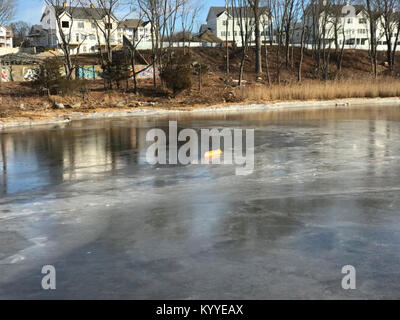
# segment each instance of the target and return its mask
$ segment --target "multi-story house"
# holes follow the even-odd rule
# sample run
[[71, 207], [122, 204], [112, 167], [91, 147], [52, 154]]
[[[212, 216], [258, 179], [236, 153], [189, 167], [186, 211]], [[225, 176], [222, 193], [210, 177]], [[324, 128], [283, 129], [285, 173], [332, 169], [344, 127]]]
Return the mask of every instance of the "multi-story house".
[[[64, 34], [66, 39], [69, 44], [71, 54], [95, 52], [100, 46], [106, 48], [106, 38], [103, 31], [109, 29], [110, 31], [110, 42], [112, 47], [118, 46], [117, 32], [119, 21], [113, 16], [108, 17], [107, 11], [93, 6], [89, 7], [68, 7], [67, 2], [64, 2], [63, 7], [48, 6], [44, 7], [40, 26], [37, 25], [33, 27], [29, 36], [31, 44], [40, 44], [46, 47], [55, 48], [59, 49], [62, 42], [61, 34]], [[57, 20], [56, 14], [58, 14], [61, 26], [61, 29]]]
[[[50, 45], [48, 44], [52, 41], [53, 37], [52, 33], [54, 33], [55, 35], [55, 31], [51, 32], [51, 30], [49, 29], [43, 29], [42, 25], [38, 24], [31, 26], [31, 28], [29, 34], [27, 37], [27, 42], [29, 47], [45, 47]], [[49, 46], [54, 47], [54, 44]]]
[[0, 48], [12, 48], [13, 46], [13, 33], [11, 28], [7, 26], [0, 26]]
[[[342, 47], [342, 44], [345, 49], [363, 49], [367, 50], [369, 48], [370, 28], [368, 16], [362, 5], [352, 5], [348, 2], [344, 5], [333, 5], [324, 3], [320, 6], [308, 6], [304, 19], [306, 26], [306, 34], [305, 41], [308, 46], [315, 45], [319, 39], [323, 38], [325, 42], [325, 47], [335, 48], [337, 46]], [[376, 30], [377, 50], [387, 50], [385, 34], [384, 33], [382, 16], [377, 20]], [[299, 43], [301, 33], [298, 29], [294, 36], [294, 43]], [[395, 36], [396, 31], [394, 27], [393, 31]], [[391, 41], [395, 41], [394, 36]]]
[[118, 26], [118, 32], [117, 30], [118, 38], [118, 43], [121, 44], [123, 43], [123, 36], [133, 43], [139, 44], [142, 42], [151, 42], [151, 23], [148, 21], [144, 21], [140, 19], [127, 19], [120, 22]]
[[[241, 46], [242, 42], [242, 34], [246, 32], [246, 28], [249, 35], [249, 42], [254, 44], [255, 38], [254, 26], [255, 26], [254, 12], [251, 8], [237, 7], [210, 7], [207, 19], [207, 25], [202, 25], [201, 30], [203, 33], [206, 28], [216, 35], [219, 39]], [[271, 34], [271, 17], [269, 9], [266, 7], [260, 7], [260, 23], [259, 27], [261, 35], [262, 41], [269, 41]]]

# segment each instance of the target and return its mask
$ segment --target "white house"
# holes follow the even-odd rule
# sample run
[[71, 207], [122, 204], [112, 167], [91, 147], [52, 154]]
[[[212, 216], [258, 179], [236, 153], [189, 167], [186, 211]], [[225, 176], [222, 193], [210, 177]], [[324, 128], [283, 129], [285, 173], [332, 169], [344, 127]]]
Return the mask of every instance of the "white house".
[[[247, 25], [247, 29], [250, 34], [250, 42], [255, 42], [254, 21], [254, 14], [253, 9], [241, 7], [210, 7], [207, 17], [207, 25], [202, 25], [201, 30], [203, 33], [206, 28], [223, 41], [234, 42], [240, 47], [242, 40], [241, 31], [245, 32]], [[259, 25], [262, 40], [269, 41], [271, 33], [271, 17], [269, 9], [266, 7], [260, 7], [260, 27]]]
[[117, 30], [118, 38], [118, 43], [121, 44], [123, 43], [123, 36], [124, 36], [133, 43], [151, 42], [151, 23], [148, 21], [144, 21], [140, 19], [127, 19], [120, 22], [118, 26], [118, 32]]
[[0, 26], [0, 48], [12, 48], [13, 46], [13, 33], [11, 28], [6, 26]]
[[137, 19], [129, 19], [119, 22], [115, 16], [110, 17], [110, 24], [107, 12], [103, 9], [92, 7], [68, 7], [65, 1], [62, 7], [45, 6], [42, 13], [41, 24], [33, 26], [28, 37], [30, 41], [31, 46], [47, 47], [60, 49], [61, 39], [61, 32], [56, 17], [56, 11], [58, 12], [61, 22], [61, 28], [69, 43], [71, 54], [96, 52], [101, 45], [105, 49], [106, 42], [103, 30], [110, 29], [111, 47], [123, 46], [123, 35], [131, 41], [140, 42], [139, 47], [151, 47], [151, 23]]
[[[327, 21], [325, 29], [326, 34], [325, 37], [326, 46], [335, 47], [335, 28], [337, 32], [337, 43], [340, 47], [344, 44], [344, 49], [359, 49], [368, 50], [369, 46], [370, 30], [368, 17], [364, 8], [362, 5], [353, 5], [347, 3], [344, 5], [328, 5], [325, 7], [316, 8], [310, 5], [306, 10], [307, 14], [304, 18], [306, 23], [307, 33], [306, 39], [306, 44], [311, 45], [315, 42], [314, 35], [322, 30], [323, 21]], [[386, 41], [382, 24], [382, 18], [380, 18], [376, 27], [377, 50], [387, 50]], [[294, 43], [299, 43], [301, 31], [297, 29], [294, 36]], [[314, 18], [317, 11], [321, 13], [319, 19]], [[395, 38], [392, 38], [391, 42], [395, 42]], [[392, 30], [396, 31], [395, 26]], [[324, 17], [327, 13], [327, 18]], [[398, 51], [400, 48], [399, 42]]]
[[109, 18], [105, 10], [93, 7], [68, 7], [65, 1], [62, 7], [44, 6], [40, 27], [36, 25], [31, 31], [29, 38], [32, 45], [38, 44], [52, 48], [60, 48], [61, 40], [61, 34], [60, 27], [57, 22], [56, 11], [57, 11], [60, 19], [62, 32], [69, 43], [71, 54], [82, 53], [96, 52], [99, 46], [106, 47], [105, 34], [101, 31], [109, 29], [111, 34], [110, 37], [112, 48], [118, 45], [117, 31], [119, 22], [113, 15]]

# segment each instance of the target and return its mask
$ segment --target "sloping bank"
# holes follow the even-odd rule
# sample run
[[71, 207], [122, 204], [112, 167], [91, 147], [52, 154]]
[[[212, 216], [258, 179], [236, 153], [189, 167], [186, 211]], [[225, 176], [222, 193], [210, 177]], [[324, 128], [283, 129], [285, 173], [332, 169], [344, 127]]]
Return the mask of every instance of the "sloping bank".
[[368, 98], [319, 101], [305, 101], [279, 102], [268, 104], [241, 104], [221, 105], [202, 107], [198, 107], [193, 109], [183, 110], [177, 110], [157, 109], [157, 107], [150, 109], [131, 108], [131, 109], [118, 110], [114, 109], [105, 111], [95, 111], [90, 113], [76, 112], [72, 112], [58, 113], [45, 119], [0, 121], [0, 130], [12, 128], [21, 128], [60, 124], [66, 124], [72, 121], [80, 120], [113, 118], [128, 117], [138, 117], [161, 116], [186, 113], [184, 114], [219, 113], [230, 113], [253, 112], [281, 110], [317, 109], [337, 107], [368, 106], [375, 105], [379, 106], [386, 105], [391, 106], [396, 105], [400, 105], [400, 98], [396, 97], [390, 98]]

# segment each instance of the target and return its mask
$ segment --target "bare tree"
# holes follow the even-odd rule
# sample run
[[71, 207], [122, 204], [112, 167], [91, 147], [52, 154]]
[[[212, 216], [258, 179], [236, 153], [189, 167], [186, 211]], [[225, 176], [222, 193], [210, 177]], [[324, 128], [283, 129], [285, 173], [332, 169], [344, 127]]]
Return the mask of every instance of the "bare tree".
[[378, 26], [378, 22], [380, 14], [379, 15], [378, 9], [377, 0], [364, 0], [365, 9], [367, 18], [369, 23], [369, 53], [371, 65], [372, 72], [375, 78], [377, 77], [377, 56], [378, 54], [377, 49], [378, 41], [379, 37], [377, 28]]
[[[72, 29], [74, 22], [74, 12], [78, 3], [77, 0], [71, 0], [67, 1], [63, 0], [44, 0], [46, 5], [52, 8], [56, 23], [57, 35], [57, 40], [61, 49], [63, 53], [63, 61], [65, 73], [67, 79], [71, 79], [75, 68], [71, 56]], [[67, 17], [66, 21], [62, 21], [65, 14]]]
[[308, 0], [300, 0], [300, 5], [299, 3], [301, 18], [301, 28], [300, 49], [300, 56], [298, 66], [298, 82], [300, 83], [302, 80], [302, 65], [304, 57], [304, 50], [306, 38], [308, 38], [307, 20], [306, 13], [306, 7], [307, 9], [309, 3]]
[[395, 54], [399, 37], [400, 27], [400, 17], [399, 12], [395, 12], [398, 7], [398, 0], [377, 0], [377, 9], [380, 14], [379, 23], [382, 28], [383, 32], [386, 42], [386, 56], [390, 71], [393, 71], [395, 60]]
[[[197, 3], [196, 2], [192, 0], [188, 0], [187, 2], [183, 2], [181, 7], [180, 8], [180, 17], [182, 30], [183, 40], [184, 53], [186, 53], [185, 42], [186, 36], [192, 34], [195, 24], [197, 18], [202, 8], [201, 4]], [[188, 44], [190, 48], [190, 40]]]
[[[165, 53], [165, 50], [170, 48], [164, 48], [164, 39], [168, 34], [172, 35], [176, 24], [177, 13], [179, 9], [183, 4], [185, 0], [137, 0], [137, 2], [139, 9], [150, 22], [151, 26], [152, 58], [152, 62], [154, 70], [158, 67], [156, 66], [162, 67], [162, 60]], [[153, 84], [155, 88], [157, 84], [155, 71], [153, 74]]]
[[316, 62], [316, 70], [321, 78], [326, 80], [329, 76], [329, 69], [332, 45], [333, 47], [335, 40], [334, 32], [335, 20], [335, 14], [334, 14], [336, 6], [334, 0], [312, 0], [307, 10], [307, 18], [309, 23], [311, 23], [312, 41], [313, 56]]
[[277, 45], [276, 52], [276, 71], [277, 83], [280, 84], [281, 80], [281, 50], [283, 42], [284, 34], [284, 28], [286, 21], [287, 12], [288, 6], [288, 0], [271, 0], [271, 4], [274, 30], [276, 38]]
[[230, 18], [229, 9], [229, 2], [226, 0], [225, 3], [225, 11], [226, 15], [225, 26], [225, 34], [226, 58], [226, 73], [229, 74], [229, 44], [228, 40], [229, 30], [229, 16]]
[[294, 29], [293, 23], [295, 12], [295, 0], [286, 0], [285, 3], [286, 8], [286, 12], [284, 21], [283, 25], [283, 29], [285, 37], [285, 65], [287, 69], [289, 66], [289, 47], [291, 40], [291, 33], [292, 29]]
[[249, 4], [250, 7], [253, 13], [254, 21], [254, 25], [255, 47], [256, 54], [255, 59], [255, 71], [258, 75], [262, 73], [262, 62], [261, 45], [260, 24], [260, 17], [262, 13], [260, 2], [262, 2], [259, 0], [248, 0]]
[[341, 70], [345, 44], [346, 42], [346, 36], [345, 27], [347, 23], [347, 19], [343, 17], [347, 13], [343, 11], [345, 6], [346, 2], [345, 0], [336, 0], [334, 4], [331, 9], [332, 21], [332, 25], [334, 40], [335, 49], [336, 67], [337, 75]]
[[239, 72], [239, 86], [243, 85], [242, 84], [244, 68], [245, 61], [249, 45], [253, 31], [254, 24], [250, 21], [250, 9], [249, 5], [248, 0], [232, 0], [233, 9], [235, 12], [235, 16], [237, 17], [240, 31], [239, 31], [241, 39], [241, 54]]
[[14, 18], [16, 10], [16, 1], [14, 0], [0, 0], [0, 25], [3, 25], [9, 22]]
[[16, 21], [18, 22], [11, 23], [10, 26], [13, 32], [13, 42], [14, 46], [19, 47], [24, 45], [27, 35], [28, 35], [31, 28], [31, 25], [24, 21]]
[[[112, 82], [113, 52], [116, 42], [116, 31], [118, 27], [118, 20], [116, 17], [116, 11], [126, 9], [127, 3], [122, 0], [80, 0], [81, 3], [86, 11], [87, 15], [96, 28], [100, 56], [102, 67], [107, 75], [108, 85], [109, 89], [112, 89]], [[102, 51], [101, 39], [104, 41], [105, 52]], [[131, 12], [124, 12], [127, 15]]]
[[149, 68], [152, 67], [152, 64], [149, 65], [146, 61], [147, 66], [141, 70], [136, 71], [136, 57], [138, 56], [144, 60], [145, 60], [141, 55], [137, 49], [138, 46], [146, 35], [142, 34], [139, 38], [139, 34], [138, 30], [140, 26], [143, 22], [143, 15], [139, 15], [138, 19], [138, 23], [134, 29], [136, 30], [131, 41], [124, 36], [123, 37], [123, 42], [124, 48], [128, 49], [128, 56], [130, 59], [130, 63], [132, 72], [133, 82], [133, 89], [135, 94], [137, 94], [138, 90], [137, 75]]
[[[264, 41], [265, 61], [265, 65], [268, 85], [271, 85], [271, 80], [269, 64], [268, 47], [268, 41], [271, 41], [270, 37], [273, 37], [272, 29], [271, 26], [272, 16], [270, 11], [268, 9], [268, 14], [263, 15], [262, 21], [261, 21], [263, 28], [262, 34], [264, 35]], [[268, 3], [271, 3], [271, 0], [268, 0]]]

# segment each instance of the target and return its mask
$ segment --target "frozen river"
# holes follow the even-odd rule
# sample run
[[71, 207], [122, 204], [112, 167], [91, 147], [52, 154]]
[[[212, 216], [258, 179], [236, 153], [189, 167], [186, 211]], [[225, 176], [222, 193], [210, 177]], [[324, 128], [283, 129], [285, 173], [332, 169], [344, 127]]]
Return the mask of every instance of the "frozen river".
[[[301, 298], [307, 299], [364, 298], [400, 298], [400, 107], [385, 106], [301, 111], [280, 111], [177, 117], [179, 128], [255, 128], [255, 154], [254, 173], [244, 176], [236, 176], [232, 165], [149, 165], [146, 161], [146, 132], [151, 128], [166, 128], [169, 118], [133, 118], [74, 122], [64, 127], [52, 127], [1, 132], [0, 211], [0, 298], [54, 299], [59, 298], [198, 299], [250, 299]], [[56, 290], [45, 291], [41, 287], [43, 265], [53, 265], [56, 270]], [[343, 290], [341, 268], [349, 264], [356, 268], [356, 290]]]

